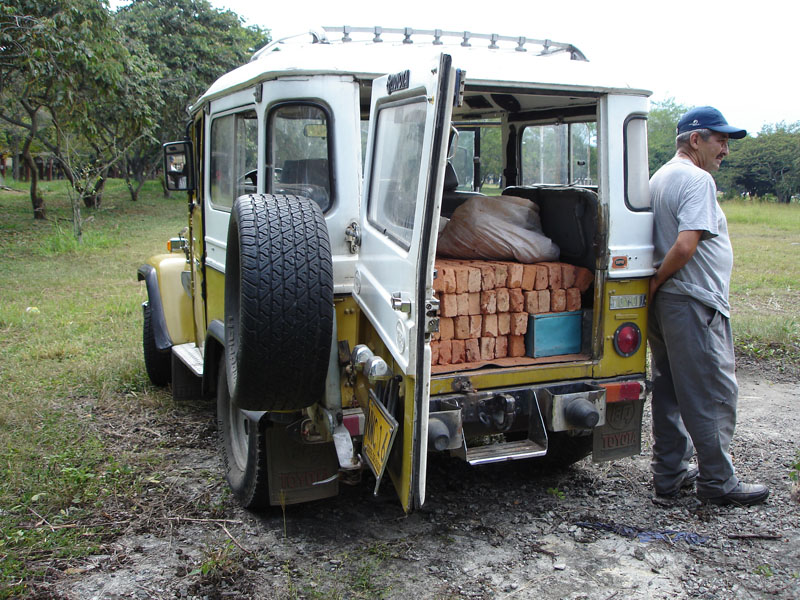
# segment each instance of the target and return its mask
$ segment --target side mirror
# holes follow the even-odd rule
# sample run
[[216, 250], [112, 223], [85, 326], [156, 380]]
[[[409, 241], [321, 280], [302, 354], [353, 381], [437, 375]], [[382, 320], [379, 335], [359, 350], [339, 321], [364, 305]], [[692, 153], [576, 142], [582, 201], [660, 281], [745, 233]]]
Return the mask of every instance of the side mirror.
[[183, 141], [179, 142], [171, 142], [163, 144], [164, 158], [164, 167], [165, 181], [167, 189], [171, 191], [191, 191], [195, 189], [195, 181], [194, 177], [192, 145], [191, 141]]

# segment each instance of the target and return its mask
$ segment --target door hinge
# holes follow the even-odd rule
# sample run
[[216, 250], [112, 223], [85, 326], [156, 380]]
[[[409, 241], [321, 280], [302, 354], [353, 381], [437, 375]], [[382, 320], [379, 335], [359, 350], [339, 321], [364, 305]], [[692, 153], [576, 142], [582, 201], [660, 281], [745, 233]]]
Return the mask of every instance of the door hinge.
[[349, 247], [350, 254], [357, 254], [360, 248], [361, 242], [361, 231], [357, 221], [351, 221], [348, 225], [345, 231], [345, 239]]

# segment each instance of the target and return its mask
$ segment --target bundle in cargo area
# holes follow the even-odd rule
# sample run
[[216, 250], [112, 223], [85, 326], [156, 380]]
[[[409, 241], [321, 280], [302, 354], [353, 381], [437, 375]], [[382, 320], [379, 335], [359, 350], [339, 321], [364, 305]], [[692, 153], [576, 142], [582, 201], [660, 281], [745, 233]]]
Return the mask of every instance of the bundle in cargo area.
[[473, 196], [457, 208], [439, 236], [437, 255], [460, 259], [516, 260], [521, 263], [533, 263], [558, 260], [560, 251], [557, 245], [543, 233], [537, 204], [529, 200], [513, 196]]

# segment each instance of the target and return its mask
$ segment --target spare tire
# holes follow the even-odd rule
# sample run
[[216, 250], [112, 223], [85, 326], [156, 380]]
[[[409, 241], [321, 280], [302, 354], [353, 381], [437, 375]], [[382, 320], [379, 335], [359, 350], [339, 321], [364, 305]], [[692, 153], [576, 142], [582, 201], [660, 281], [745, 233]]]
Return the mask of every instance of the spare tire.
[[319, 206], [311, 200], [303, 197], [260, 194], [240, 197], [233, 205], [228, 229], [225, 286], [225, 345], [228, 385], [238, 407], [245, 410], [266, 411], [298, 410], [311, 405], [323, 397], [330, 355], [334, 313], [333, 302], [333, 271], [330, 244], [325, 221]]

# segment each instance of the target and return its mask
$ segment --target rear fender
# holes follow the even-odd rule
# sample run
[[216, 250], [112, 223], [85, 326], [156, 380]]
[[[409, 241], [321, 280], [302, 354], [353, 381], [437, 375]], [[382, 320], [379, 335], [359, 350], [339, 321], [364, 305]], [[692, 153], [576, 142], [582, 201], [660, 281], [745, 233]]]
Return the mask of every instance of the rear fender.
[[193, 325], [192, 300], [184, 289], [181, 280], [181, 273], [185, 270], [186, 260], [183, 255], [165, 254], [151, 257], [146, 264], [141, 265], [138, 270], [138, 279], [145, 282], [152, 315], [156, 345], [159, 350], [168, 350], [171, 346], [193, 341]]

